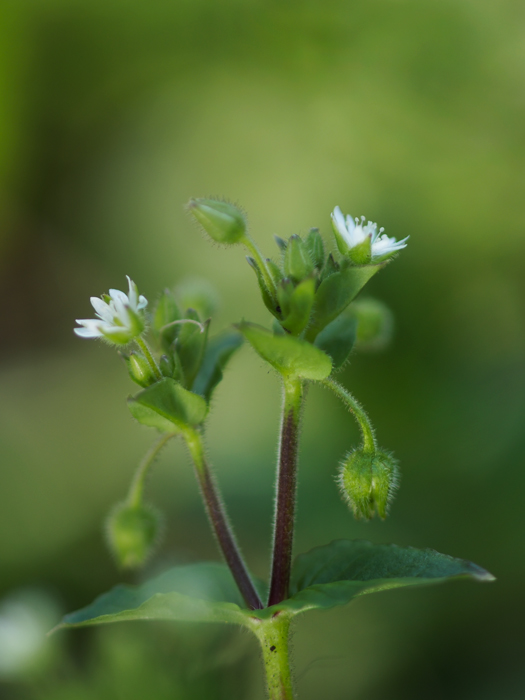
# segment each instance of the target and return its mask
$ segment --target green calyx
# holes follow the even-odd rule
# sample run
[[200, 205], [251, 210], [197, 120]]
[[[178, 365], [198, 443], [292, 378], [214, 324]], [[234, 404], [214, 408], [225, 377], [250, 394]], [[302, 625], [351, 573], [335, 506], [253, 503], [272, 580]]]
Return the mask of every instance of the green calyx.
[[114, 509], [110, 515], [106, 524], [107, 537], [110, 548], [121, 568], [137, 568], [143, 565], [152, 551], [160, 529], [160, 520], [157, 511], [149, 506], [143, 505], [131, 506], [126, 503], [120, 503]]
[[245, 237], [247, 230], [247, 226], [245, 217], [242, 211], [231, 203], [219, 200], [204, 198], [199, 198], [195, 199], [191, 199], [187, 206], [188, 210], [194, 217], [204, 230], [214, 241], [224, 244], [235, 244], [240, 242]]
[[356, 448], [347, 455], [341, 464], [338, 481], [343, 496], [348, 503], [357, 519], [371, 519], [375, 513], [381, 518], [385, 518], [397, 488], [399, 479], [399, 473], [398, 462], [388, 453], [381, 451], [367, 451], [362, 448]]

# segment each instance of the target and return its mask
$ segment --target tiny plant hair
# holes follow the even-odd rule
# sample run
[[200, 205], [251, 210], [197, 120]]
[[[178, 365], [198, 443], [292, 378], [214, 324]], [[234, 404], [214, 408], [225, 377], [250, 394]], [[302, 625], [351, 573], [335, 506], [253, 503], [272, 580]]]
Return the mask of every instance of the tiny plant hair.
[[[175, 567], [138, 586], [118, 586], [82, 609], [65, 616], [59, 628], [92, 625], [128, 620], [206, 621], [240, 625], [252, 632], [260, 642], [268, 695], [271, 700], [292, 700], [294, 693], [289, 658], [290, 622], [300, 613], [348, 604], [356, 596], [388, 588], [426, 584], [464, 576], [487, 582], [494, 577], [476, 564], [427, 549], [374, 544], [361, 540], [337, 540], [293, 557], [300, 423], [308, 385], [314, 382], [334, 393], [355, 418], [361, 438], [340, 461], [337, 483], [343, 498], [357, 519], [386, 518], [399, 483], [399, 464], [390, 451], [381, 447], [370, 419], [361, 404], [335, 377], [348, 360], [351, 351], [383, 348], [391, 334], [392, 313], [381, 301], [358, 297], [364, 286], [407, 246], [408, 236], [397, 242], [373, 222], [345, 216], [337, 206], [331, 216], [335, 248], [329, 252], [318, 229], [313, 228], [304, 236], [277, 237], [275, 258], [265, 257], [248, 231], [244, 212], [228, 202], [210, 199], [192, 199], [187, 210], [214, 242], [244, 248], [263, 302], [272, 319], [267, 328], [244, 320], [221, 332], [212, 332], [213, 299], [207, 284], [162, 291], [153, 308], [128, 276], [128, 293], [113, 289], [101, 297], [90, 298], [96, 318], [79, 320], [75, 333], [82, 338], [100, 338], [117, 349], [138, 391], [126, 401], [132, 417], [156, 434], [152, 446], [138, 466], [126, 497], [112, 509], [106, 523], [107, 541], [119, 567], [137, 569], [150, 557], [159, 538], [160, 515], [145, 499], [146, 478], [162, 448], [174, 437], [186, 443], [208, 518], [223, 560]], [[266, 581], [254, 580], [240, 550], [204, 446], [203, 434], [213, 393], [223, 376], [224, 367], [245, 342], [279, 375], [283, 396], [276, 475], [276, 491], [271, 568]]]

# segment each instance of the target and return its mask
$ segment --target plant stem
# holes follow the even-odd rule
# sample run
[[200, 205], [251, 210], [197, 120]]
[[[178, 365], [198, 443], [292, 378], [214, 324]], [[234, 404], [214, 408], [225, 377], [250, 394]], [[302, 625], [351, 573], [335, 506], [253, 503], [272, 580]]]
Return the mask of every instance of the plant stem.
[[157, 380], [161, 380], [163, 377], [157, 364], [147, 344], [144, 339], [139, 335], [135, 340], [138, 345], [142, 351], [151, 369], [156, 376]]
[[296, 478], [298, 455], [299, 426], [303, 396], [303, 385], [302, 380], [295, 378], [283, 378], [284, 397], [279, 452], [279, 457], [273, 551], [271, 580], [268, 606], [279, 603], [288, 597], [291, 568], [294, 528], [296, 491]]
[[150, 448], [140, 463], [135, 473], [128, 493], [127, 500], [128, 505], [132, 507], [139, 507], [142, 502], [142, 496], [146, 477], [150, 467], [160, 451], [169, 440], [174, 437], [175, 433], [167, 433], [161, 435]]
[[254, 621], [251, 628], [257, 637], [261, 645], [269, 700], [293, 700], [293, 693], [290, 670], [288, 641], [289, 637], [290, 618], [282, 612], [267, 620]]
[[196, 474], [203, 497], [209, 519], [227, 564], [248, 607], [261, 610], [264, 606], [254, 586], [235, 539], [233, 531], [228, 521], [218, 488], [205, 457], [204, 450], [200, 433], [188, 426], [184, 431], [184, 437], [194, 464]]
[[363, 442], [363, 449], [367, 452], [375, 452], [377, 448], [373, 427], [364, 409], [354, 397], [342, 386], [333, 380], [328, 378], [321, 381], [324, 386], [330, 389], [340, 398], [357, 420], [359, 426], [362, 434]]

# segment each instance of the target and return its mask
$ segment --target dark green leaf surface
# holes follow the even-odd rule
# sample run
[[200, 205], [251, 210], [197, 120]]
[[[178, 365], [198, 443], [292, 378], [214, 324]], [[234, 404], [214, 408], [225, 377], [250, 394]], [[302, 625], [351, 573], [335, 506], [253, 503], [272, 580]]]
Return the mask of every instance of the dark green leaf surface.
[[204, 357], [203, 361], [192, 388], [193, 392], [202, 396], [209, 402], [214, 389], [221, 380], [223, 375], [222, 371], [233, 354], [242, 344], [243, 340], [242, 334], [232, 331], [228, 331], [212, 338], [209, 342]]
[[324, 328], [317, 336], [314, 344], [329, 355], [332, 358], [334, 371], [339, 369], [347, 360], [356, 340], [358, 323], [357, 325], [357, 319], [345, 311]]
[[240, 609], [244, 604], [226, 564], [216, 563], [200, 563], [170, 569], [158, 577], [140, 586], [119, 585], [99, 597], [90, 605], [64, 617], [59, 627], [95, 625], [128, 620], [174, 620], [236, 623], [243, 624], [251, 611]]
[[495, 579], [490, 573], [471, 562], [451, 557], [429, 549], [422, 550], [394, 545], [378, 545], [362, 540], [336, 540], [325, 546], [315, 548], [297, 557], [292, 572], [291, 597], [280, 605], [296, 613], [309, 608], [327, 608], [348, 603], [356, 596], [397, 587], [437, 583], [453, 578], [468, 577], [483, 581], [489, 581]]
[[128, 405], [132, 414], [139, 422], [150, 427], [154, 427], [164, 432], [173, 432], [188, 425], [195, 426], [203, 422], [207, 414], [208, 406], [205, 400], [200, 396], [185, 389], [173, 379], [166, 378], [139, 392], [135, 397], [128, 398]]
[[321, 330], [337, 317], [357, 295], [365, 285], [386, 263], [357, 266], [350, 266], [333, 273], [322, 282], [317, 291], [312, 316], [313, 320], [311, 325], [306, 331], [306, 340], [313, 341]]
[[316, 347], [305, 341], [289, 335], [276, 335], [263, 327], [251, 323], [243, 322], [237, 326], [258, 354], [282, 374], [286, 376], [301, 377], [305, 379], [320, 380], [329, 376], [332, 366], [330, 357]]

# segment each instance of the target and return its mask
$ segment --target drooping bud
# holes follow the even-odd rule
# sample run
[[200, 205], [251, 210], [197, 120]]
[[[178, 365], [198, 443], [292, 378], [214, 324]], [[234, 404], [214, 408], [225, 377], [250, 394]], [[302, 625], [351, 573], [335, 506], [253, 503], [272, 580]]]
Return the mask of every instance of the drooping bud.
[[242, 211], [233, 205], [225, 201], [203, 198], [191, 199], [188, 205], [188, 209], [209, 236], [218, 243], [229, 244], [233, 244], [237, 243], [245, 236], [247, 228], [245, 216]]
[[297, 234], [290, 237], [284, 258], [284, 273], [286, 277], [290, 278], [297, 283], [304, 279], [313, 272], [313, 262], [303, 241]]
[[392, 337], [394, 325], [394, 320], [393, 315], [389, 308], [382, 302], [375, 299], [370, 298], [366, 299], [360, 299], [353, 303], [349, 309], [357, 321], [357, 331], [356, 346], [359, 350], [372, 352], [383, 350], [389, 343]]
[[175, 290], [175, 294], [179, 302], [181, 308], [185, 309], [190, 308], [195, 310], [201, 319], [205, 320], [211, 317], [217, 310], [219, 303], [217, 291], [213, 285], [205, 279], [193, 277], [185, 280], [178, 285]]
[[132, 351], [125, 359], [127, 364], [129, 373], [132, 380], [143, 387], [147, 387], [154, 383], [157, 378], [146, 358], [142, 354]]
[[398, 463], [390, 454], [382, 451], [366, 452], [361, 448], [356, 448], [347, 455], [341, 464], [338, 481], [343, 496], [352, 509], [356, 518], [371, 519], [376, 511], [380, 518], [385, 518], [397, 487], [399, 478]]
[[136, 568], [141, 566], [151, 553], [159, 531], [159, 516], [156, 510], [148, 506], [143, 505], [137, 506], [131, 506], [126, 503], [120, 503], [114, 509], [108, 518], [106, 526], [108, 542], [111, 550], [122, 568]]

